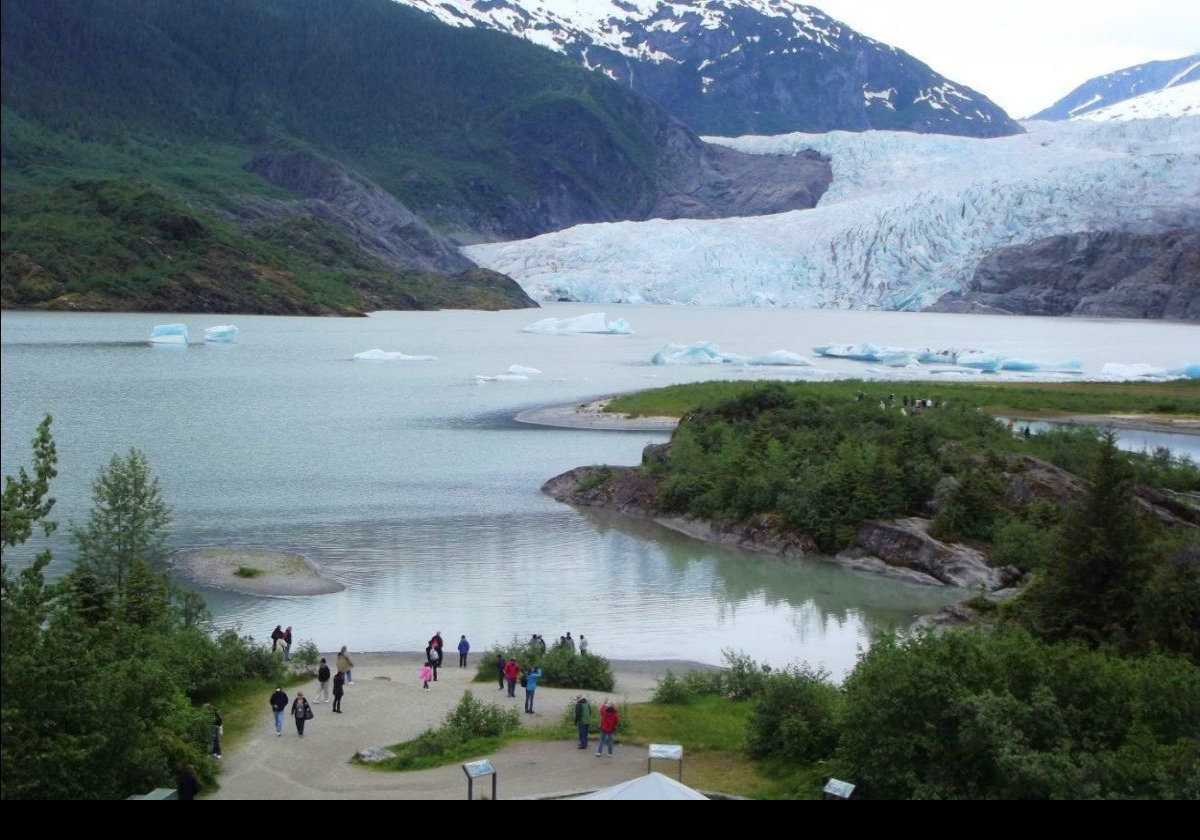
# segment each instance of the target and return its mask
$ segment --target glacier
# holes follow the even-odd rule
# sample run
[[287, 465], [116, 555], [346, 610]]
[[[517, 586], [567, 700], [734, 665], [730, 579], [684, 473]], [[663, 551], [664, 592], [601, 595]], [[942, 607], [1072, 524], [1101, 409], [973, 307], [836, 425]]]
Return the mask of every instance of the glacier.
[[599, 312], [561, 319], [551, 317], [543, 319], [524, 328], [524, 332], [543, 334], [580, 334], [584, 333], [603, 334], [632, 334], [633, 330], [627, 319], [619, 318], [611, 323], [606, 320], [606, 313]]
[[153, 327], [149, 340], [151, 344], [187, 345], [189, 336], [186, 324], [176, 323], [172, 324], [158, 325]]
[[1120, 229], [1147, 232], [1200, 225], [1200, 116], [1127, 120], [1081, 120], [1029, 123], [1027, 134], [990, 139], [880, 131], [706, 139], [747, 153], [788, 155], [810, 148], [831, 157], [834, 179], [816, 207], [768, 216], [699, 220], [656, 220], [582, 225], [520, 241], [468, 246], [462, 251], [480, 265], [513, 276], [533, 298], [599, 302], [919, 310], [968, 281], [982, 257], [999, 248], [1079, 231]]
[[723, 352], [715, 342], [700, 341], [689, 345], [669, 343], [654, 354], [651, 359], [651, 364], [658, 365], [713, 364], [737, 364], [751, 366], [810, 366], [810, 361], [804, 357], [786, 350], [779, 350], [757, 357], [748, 357], [737, 354]]
[[204, 337], [206, 342], [213, 342], [226, 343], [233, 342], [240, 330], [235, 326], [229, 325], [219, 325], [210, 327], [204, 329]]
[[532, 375], [539, 375], [544, 372], [539, 369], [518, 364], [512, 364], [507, 371], [508, 374], [529, 376]]
[[394, 352], [386, 351], [376, 348], [371, 350], [362, 352], [354, 355], [353, 359], [357, 361], [437, 361], [438, 357], [429, 355], [407, 355], [401, 352]]

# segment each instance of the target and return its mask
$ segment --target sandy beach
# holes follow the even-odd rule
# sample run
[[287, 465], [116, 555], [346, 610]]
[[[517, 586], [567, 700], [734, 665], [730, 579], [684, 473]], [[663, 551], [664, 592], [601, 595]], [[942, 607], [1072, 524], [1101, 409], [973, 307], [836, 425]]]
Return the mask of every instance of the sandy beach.
[[[197, 583], [211, 588], [251, 595], [282, 596], [327, 594], [344, 591], [345, 585], [323, 576], [318, 568], [307, 558], [300, 554], [264, 549], [253, 549], [226, 547], [200, 547], [175, 552], [170, 560], [176, 571]], [[239, 569], [254, 570], [254, 575], [244, 576], [237, 574]]]

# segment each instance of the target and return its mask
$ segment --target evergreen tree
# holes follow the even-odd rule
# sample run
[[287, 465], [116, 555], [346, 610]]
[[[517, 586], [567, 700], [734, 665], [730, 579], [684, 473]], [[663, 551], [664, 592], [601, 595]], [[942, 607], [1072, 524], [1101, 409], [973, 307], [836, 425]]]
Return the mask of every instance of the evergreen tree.
[[72, 538], [78, 547], [78, 564], [122, 592], [127, 578], [138, 563], [145, 563], [149, 571], [160, 566], [166, 550], [167, 529], [171, 520], [171, 509], [162, 498], [158, 479], [151, 472], [148, 461], [140, 451], [132, 448], [126, 457], [114, 455], [108, 465], [101, 470], [93, 485], [93, 506], [86, 527], [72, 527]]

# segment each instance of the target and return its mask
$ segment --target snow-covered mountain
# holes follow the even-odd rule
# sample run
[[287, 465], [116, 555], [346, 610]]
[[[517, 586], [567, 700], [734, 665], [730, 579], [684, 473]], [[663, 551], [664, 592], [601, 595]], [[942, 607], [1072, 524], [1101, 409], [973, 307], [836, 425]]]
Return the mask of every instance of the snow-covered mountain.
[[1200, 115], [1200, 79], [1176, 85], [1139, 95], [1099, 109], [1086, 112], [1072, 119], [1100, 121], [1142, 119], [1164, 117], [1175, 117], [1189, 115]]
[[1145, 94], [1168, 89], [1200, 79], [1200, 52], [1180, 59], [1150, 62], [1130, 67], [1088, 80], [1049, 107], [1032, 116], [1030, 120], [1063, 120], [1081, 116]]
[[790, 154], [809, 148], [831, 157], [834, 182], [815, 208], [753, 218], [631, 222], [580, 226], [522, 241], [470, 247], [465, 252], [481, 265], [509, 274], [535, 297], [584, 301], [893, 309], [921, 309], [966, 286], [983, 257], [1001, 248], [1082, 231], [1125, 231], [1147, 233], [1200, 227], [1200, 116], [1171, 119], [1034, 123], [1027, 134], [990, 140], [884, 131], [706, 139], [752, 154]]
[[883, 129], [989, 137], [1020, 133], [1020, 126], [984, 95], [947, 79], [907, 53], [865, 37], [813, 7], [784, 0], [414, 0], [399, 0], [453, 25], [487, 27], [513, 34], [560, 52], [644, 94], [700, 133], [727, 134]]

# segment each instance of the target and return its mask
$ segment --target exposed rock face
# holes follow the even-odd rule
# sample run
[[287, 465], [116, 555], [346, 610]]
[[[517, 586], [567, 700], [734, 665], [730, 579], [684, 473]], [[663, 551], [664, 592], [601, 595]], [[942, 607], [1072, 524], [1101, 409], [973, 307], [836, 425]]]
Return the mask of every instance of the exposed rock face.
[[929, 309], [935, 311], [1033, 315], [1062, 315], [1200, 320], [1200, 231], [1177, 230], [1158, 234], [1147, 234], [1109, 231], [1078, 233], [1051, 237], [1026, 245], [1006, 247], [987, 256], [978, 266], [968, 287], [946, 295]]
[[257, 154], [247, 167], [273, 184], [309, 199], [297, 202], [273, 201], [259, 202], [260, 207], [273, 209], [281, 215], [310, 214], [329, 222], [346, 234], [364, 250], [398, 270], [456, 273], [476, 268], [475, 264], [461, 254], [453, 243], [434, 232], [399, 200], [361, 175], [351, 171], [334, 162], [301, 152], [274, 151]]
[[986, 558], [981, 552], [963, 545], [944, 543], [931, 537], [928, 532], [930, 520], [918, 518], [908, 518], [890, 522], [867, 521], [860, 525], [857, 535], [858, 546], [864, 551], [890, 565], [913, 569], [944, 583], [965, 588], [981, 588], [989, 591], [1002, 588], [1016, 582], [1021, 576], [1016, 569], [995, 569], [988, 565]]

